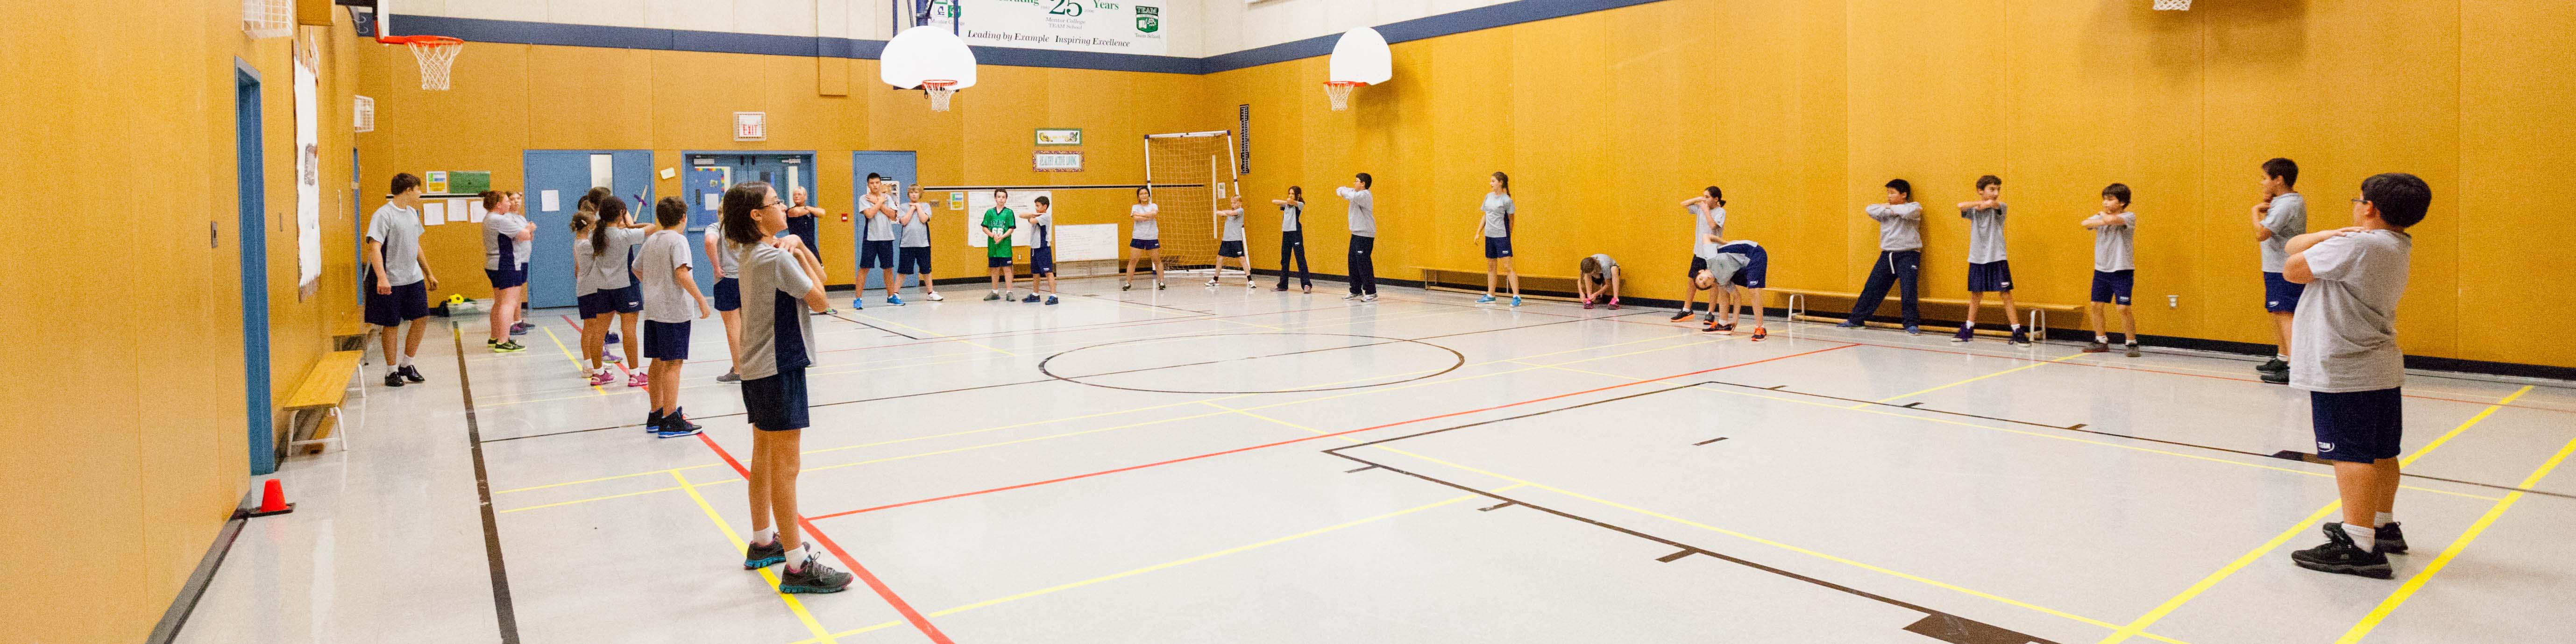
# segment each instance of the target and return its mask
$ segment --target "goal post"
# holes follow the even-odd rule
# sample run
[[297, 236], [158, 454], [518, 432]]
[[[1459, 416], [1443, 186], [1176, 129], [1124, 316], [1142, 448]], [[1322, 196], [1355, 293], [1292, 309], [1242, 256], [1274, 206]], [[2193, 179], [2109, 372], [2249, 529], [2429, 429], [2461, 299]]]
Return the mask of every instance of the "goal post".
[[1226, 197], [1239, 193], [1239, 170], [1235, 162], [1232, 130], [1146, 135], [1146, 183], [1159, 207], [1158, 225], [1164, 268], [1168, 271], [1213, 270], [1217, 263], [1218, 228], [1213, 214], [1225, 205]]

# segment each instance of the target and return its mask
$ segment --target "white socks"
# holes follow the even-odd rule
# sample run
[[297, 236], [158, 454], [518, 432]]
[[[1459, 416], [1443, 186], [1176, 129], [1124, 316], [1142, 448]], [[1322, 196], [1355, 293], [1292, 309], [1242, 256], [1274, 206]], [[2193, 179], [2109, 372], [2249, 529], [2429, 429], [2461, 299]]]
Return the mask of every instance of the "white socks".
[[2393, 513], [2389, 512], [2379, 512], [2375, 513], [2374, 520], [2377, 525], [2383, 526], [2394, 523]]
[[810, 544], [800, 544], [797, 548], [789, 550], [785, 553], [785, 564], [789, 573], [801, 572], [811, 556], [809, 552]]
[[1963, 323], [1962, 329], [1967, 330], [1973, 330], [1975, 326], [1975, 322], [1972, 321]]
[[[2286, 362], [2288, 357], [2286, 354], [2276, 354], [2274, 360]], [[2387, 513], [2381, 513], [2382, 517]]]
[[755, 531], [750, 543], [756, 545], [764, 545], [774, 543], [778, 529], [772, 528]]
[[2357, 547], [2363, 550], [2375, 550], [2376, 546], [2375, 535], [2375, 528], [2346, 523], [2341, 525], [2346, 534], [2351, 537]]
[[408, 367], [412, 366], [413, 356], [408, 354], [399, 358], [399, 366], [404, 367]]
[[2109, 344], [2109, 339], [2108, 335], [2098, 334], [2095, 337], [2095, 342], [2102, 344]]

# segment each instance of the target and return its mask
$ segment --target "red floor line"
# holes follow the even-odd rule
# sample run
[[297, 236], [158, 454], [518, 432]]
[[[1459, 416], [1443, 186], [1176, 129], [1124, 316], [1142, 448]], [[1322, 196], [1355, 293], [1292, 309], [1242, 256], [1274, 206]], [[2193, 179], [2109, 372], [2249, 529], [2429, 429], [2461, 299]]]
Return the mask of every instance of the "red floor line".
[[[804, 532], [851, 569], [852, 573], [926, 636], [938, 644], [954, 644], [954, 642], [872, 573], [811, 522], [810, 518], [800, 516], [798, 521]], [[710, 437], [703, 433], [697, 435], [701, 442], [713, 451], [746, 480], [751, 476], [748, 470]]]
[[808, 516], [813, 520], [832, 518], [927, 503], [1051, 484], [1177, 463], [1403, 425], [1530, 404], [1641, 384], [1667, 380], [1847, 348], [1858, 345], [1845, 344], [1838, 346], [1649, 379], [1525, 400], [1482, 408], [1447, 413], [1367, 427], [1304, 437], [1101, 471], [1033, 482], [846, 511]]

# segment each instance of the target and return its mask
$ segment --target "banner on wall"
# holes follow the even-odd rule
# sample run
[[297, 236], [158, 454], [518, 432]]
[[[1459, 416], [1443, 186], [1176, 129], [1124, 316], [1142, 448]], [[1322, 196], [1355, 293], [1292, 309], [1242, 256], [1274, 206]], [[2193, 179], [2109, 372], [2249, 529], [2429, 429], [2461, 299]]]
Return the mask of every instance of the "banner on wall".
[[320, 227], [321, 197], [318, 139], [318, 52], [309, 42], [296, 48], [293, 82], [295, 108], [297, 225], [299, 284], [301, 289], [310, 289], [320, 275], [322, 260]]
[[962, 18], [964, 40], [971, 45], [1131, 54], [1162, 55], [1167, 53], [1164, 0], [1145, 0], [1141, 3], [1105, 0], [944, 0], [934, 3], [932, 24], [947, 25], [949, 20]]

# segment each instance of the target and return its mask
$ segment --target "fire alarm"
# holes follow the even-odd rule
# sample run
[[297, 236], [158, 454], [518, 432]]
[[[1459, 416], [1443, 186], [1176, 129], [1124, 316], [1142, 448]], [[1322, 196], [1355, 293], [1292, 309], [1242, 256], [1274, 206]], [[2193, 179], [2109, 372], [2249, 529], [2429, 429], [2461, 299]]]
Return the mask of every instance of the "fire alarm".
[[840, 217], [840, 222], [847, 223], [851, 221], [849, 213], [844, 212]]

